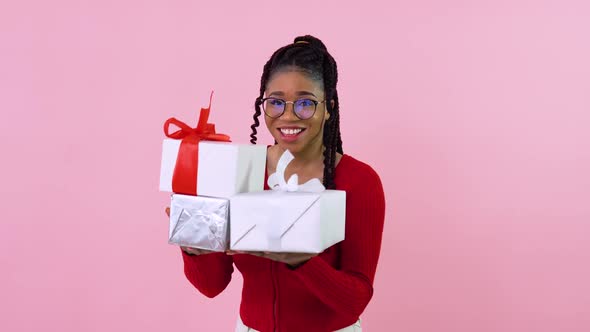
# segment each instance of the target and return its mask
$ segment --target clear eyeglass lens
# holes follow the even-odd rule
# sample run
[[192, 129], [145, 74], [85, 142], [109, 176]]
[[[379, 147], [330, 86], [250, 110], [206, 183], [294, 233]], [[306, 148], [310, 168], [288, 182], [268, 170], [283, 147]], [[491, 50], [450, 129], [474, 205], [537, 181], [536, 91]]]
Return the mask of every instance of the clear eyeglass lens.
[[285, 108], [285, 104], [286, 103], [281, 100], [277, 99], [267, 99], [264, 104], [264, 109], [267, 114], [272, 117], [276, 117], [280, 116], [283, 112]]
[[316, 105], [315, 104], [312, 100], [308, 99], [299, 99], [301, 100], [297, 100], [294, 104], [294, 108], [295, 112], [299, 117], [303, 119], [307, 119], [314, 115]]

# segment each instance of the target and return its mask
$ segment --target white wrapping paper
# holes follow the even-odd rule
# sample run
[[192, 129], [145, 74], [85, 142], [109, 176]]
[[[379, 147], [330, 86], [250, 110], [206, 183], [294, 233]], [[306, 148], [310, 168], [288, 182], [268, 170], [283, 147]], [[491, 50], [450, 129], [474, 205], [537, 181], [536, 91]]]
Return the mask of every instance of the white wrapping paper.
[[[237, 193], [257, 191], [262, 191], [264, 187], [264, 179], [267, 147], [261, 145], [241, 144], [221, 142], [202, 141], [199, 143], [197, 181], [197, 195], [201, 196], [220, 197], [228, 198]], [[160, 191], [172, 192], [172, 181], [178, 153], [180, 148], [181, 140], [165, 138], [163, 142], [159, 187]]]

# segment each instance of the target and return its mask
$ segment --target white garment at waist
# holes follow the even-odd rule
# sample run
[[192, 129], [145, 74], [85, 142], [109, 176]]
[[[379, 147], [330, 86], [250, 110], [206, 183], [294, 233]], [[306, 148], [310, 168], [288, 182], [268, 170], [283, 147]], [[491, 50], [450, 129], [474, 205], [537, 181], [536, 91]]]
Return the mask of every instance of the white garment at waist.
[[[352, 325], [336, 331], [334, 332], [362, 332], [361, 326], [360, 322], [361, 322], [360, 318], [357, 322]], [[258, 331], [248, 327], [248, 326], [244, 325], [244, 324], [239, 316], [238, 317], [235, 332], [258, 332]]]

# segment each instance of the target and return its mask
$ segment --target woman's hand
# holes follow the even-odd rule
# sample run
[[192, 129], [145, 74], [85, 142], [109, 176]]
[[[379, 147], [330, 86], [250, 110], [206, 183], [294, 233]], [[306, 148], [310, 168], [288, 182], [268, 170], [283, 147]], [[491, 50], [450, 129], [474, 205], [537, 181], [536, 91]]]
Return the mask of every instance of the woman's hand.
[[300, 265], [306, 262], [313, 257], [317, 256], [317, 254], [305, 253], [288, 253], [266, 252], [258, 252], [250, 251], [246, 252], [240, 251], [230, 251], [225, 252], [230, 255], [237, 254], [248, 254], [257, 256], [288, 264], [293, 267]]
[[[180, 248], [185, 252], [191, 255], [199, 255], [213, 253], [216, 251], [214, 251], [203, 249], [186, 247], [181, 246]], [[168, 217], [170, 217], [170, 207], [166, 207], [165, 212]]]
[[200, 255], [214, 253], [215, 251], [208, 250], [204, 249], [196, 248], [185, 247], [181, 246], [180, 248], [185, 252], [191, 255]]

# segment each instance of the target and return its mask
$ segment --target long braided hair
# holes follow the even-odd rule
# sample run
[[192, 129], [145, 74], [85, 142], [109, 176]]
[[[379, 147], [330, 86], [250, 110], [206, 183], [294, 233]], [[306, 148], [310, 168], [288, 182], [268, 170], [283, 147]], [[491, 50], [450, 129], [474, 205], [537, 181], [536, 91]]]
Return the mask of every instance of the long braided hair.
[[[276, 50], [264, 66], [261, 78], [260, 94], [255, 101], [255, 113], [253, 117], [254, 122], [251, 126], [252, 132], [250, 136], [252, 145], [257, 143], [257, 128], [260, 124], [261, 106], [268, 81], [272, 74], [283, 69], [293, 67], [305, 72], [313, 79], [323, 84], [327, 110], [331, 117], [324, 124], [323, 138], [324, 152], [324, 176], [323, 183], [326, 188], [335, 189], [334, 176], [336, 153], [343, 153], [342, 143], [339, 122], [339, 101], [336, 87], [338, 78], [337, 65], [334, 59], [329, 53], [321, 40], [309, 35], [294, 38], [294, 43]], [[331, 100], [335, 101], [333, 107]]]

